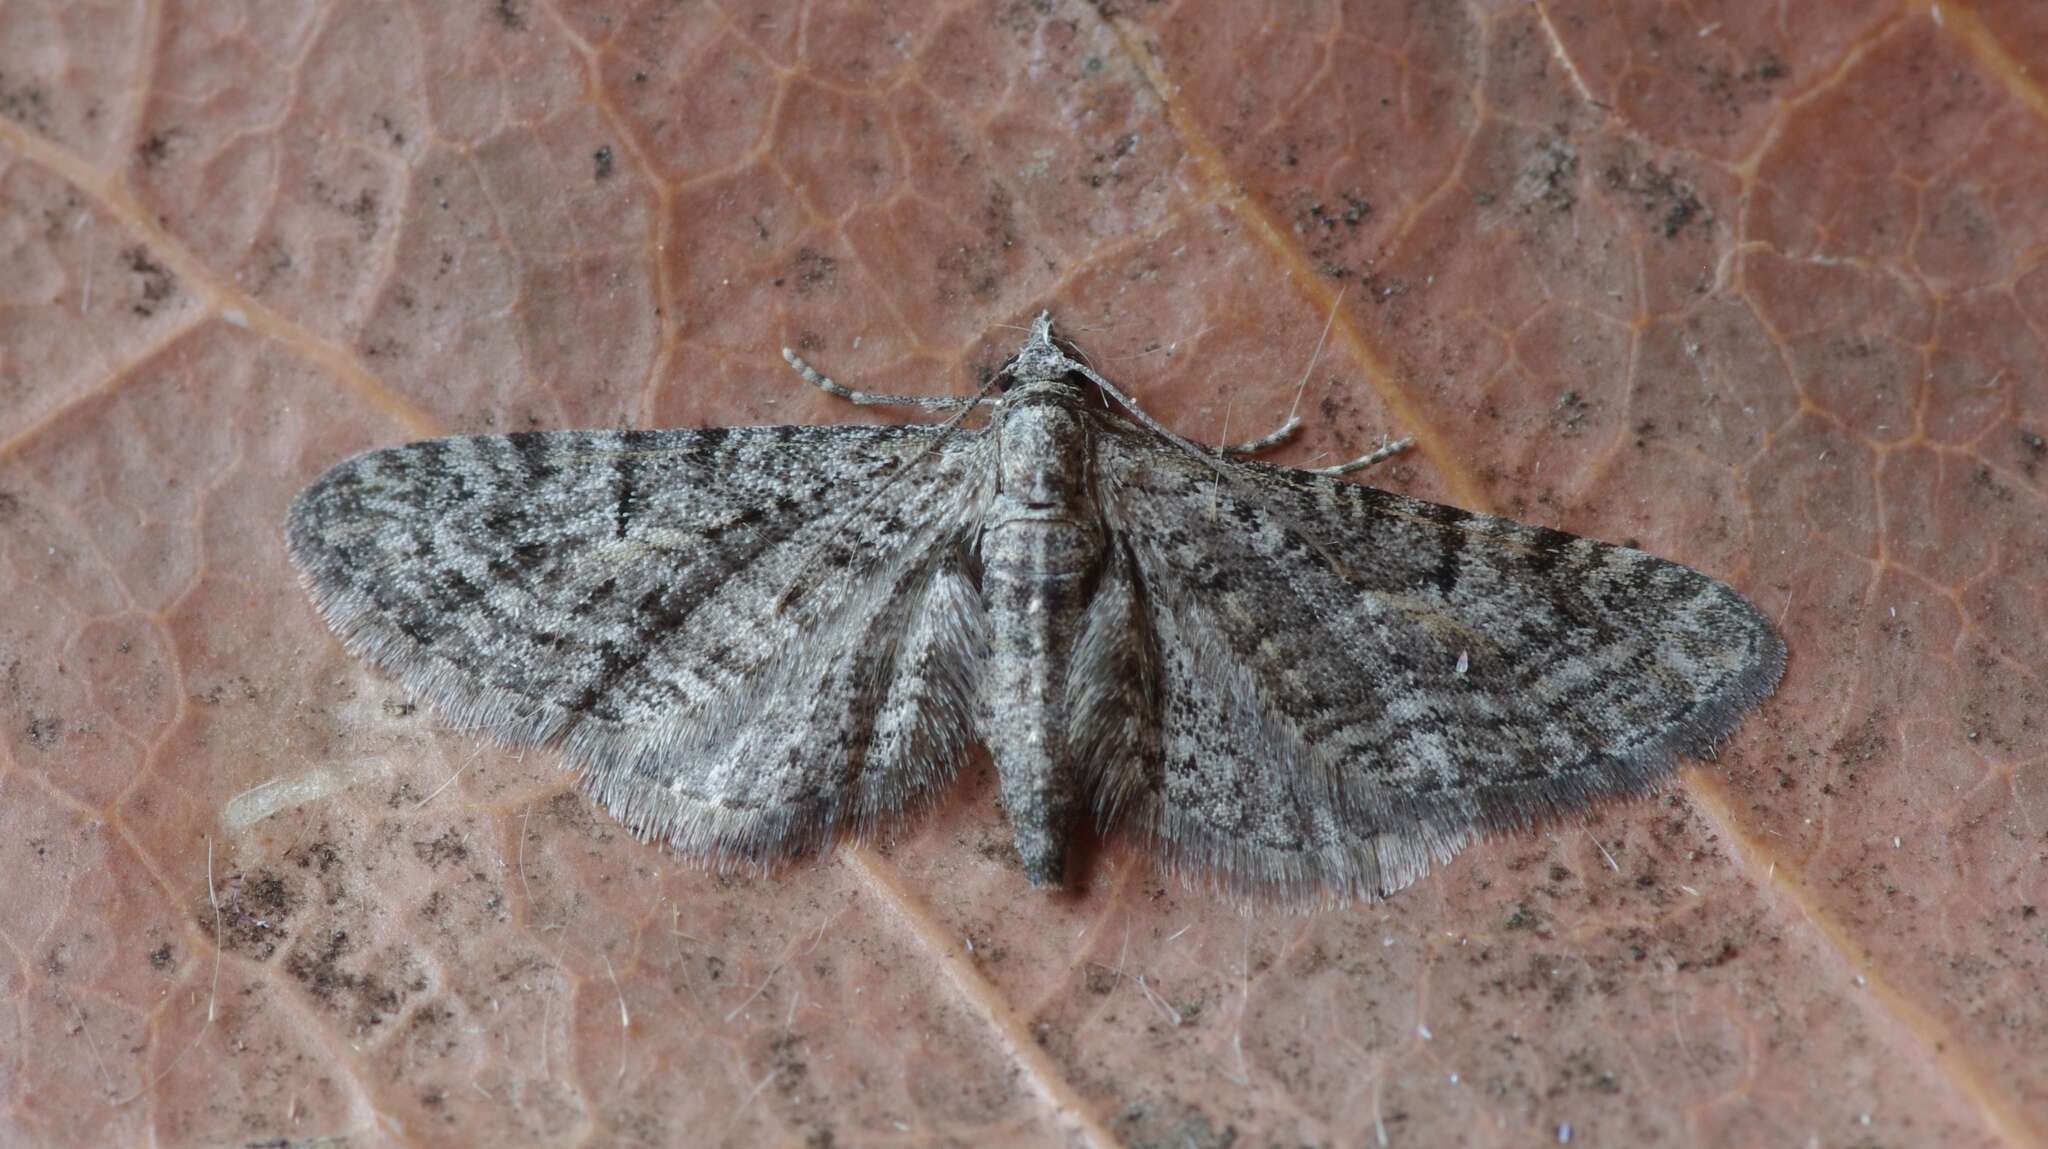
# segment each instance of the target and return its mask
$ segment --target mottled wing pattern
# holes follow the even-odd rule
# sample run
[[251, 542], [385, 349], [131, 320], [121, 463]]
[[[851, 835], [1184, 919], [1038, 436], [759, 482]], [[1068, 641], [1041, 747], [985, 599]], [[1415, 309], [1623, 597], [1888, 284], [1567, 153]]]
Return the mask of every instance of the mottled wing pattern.
[[561, 743], [596, 795], [634, 830], [719, 861], [762, 860], [823, 845], [841, 831], [867, 832], [880, 819], [927, 803], [971, 743], [974, 691], [988, 630], [967, 562], [987, 488], [989, 443], [974, 432], [919, 427], [824, 426], [662, 431], [552, 432], [428, 441], [364, 454], [329, 471], [293, 504], [287, 542], [322, 614], [348, 644], [464, 726], [483, 728], [512, 743]]
[[1104, 514], [1143, 591], [1139, 637], [1157, 666], [1158, 753], [1103, 760], [1102, 792], [1122, 796], [1126, 823], [1147, 835], [1175, 866], [1234, 895], [1310, 901], [1382, 896], [1404, 886], [1485, 830], [1528, 825], [1607, 797], [1641, 794], [1673, 770], [1677, 756], [1707, 753], [1779, 679], [1785, 648], [1768, 622], [1735, 591], [1691, 569], [1633, 550], [1399, 496], [1326, 475], [1264, 465], [1206, 462], [1103, 416], [1097, 454]]

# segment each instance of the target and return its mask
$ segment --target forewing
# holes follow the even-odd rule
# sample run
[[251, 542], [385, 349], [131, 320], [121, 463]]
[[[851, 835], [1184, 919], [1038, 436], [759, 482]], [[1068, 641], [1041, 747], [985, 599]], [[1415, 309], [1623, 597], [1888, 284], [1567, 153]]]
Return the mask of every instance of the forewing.
[[763, 859], [807, 849], [928, 800], [971, 740], [971, 699], [986, 640], [986, 621], [965, 562], [986, 486], [985, 444], [973, 431], [831, 426], [611, 432], [558, 432], [433, 440], [365, 454], [333, 468], [295, 500], [287, 528], [289, 547], [321, 612], [347, 643], [464, 726], [485, 728], [511, 743], [561, 743], [594, 792], [634, 830], [719, 859]]
[[1298, 901], [1380, 896], [1402, 887], [1485, 830], [1527, 824], [1656, 785], [1683, 755], [1707, 753], [1779, 679], [1785, 649], [1769, 623], [1738, 593], [1694, 570], [1637, 551], [1395, 495], [1333, 477], [1263, 465], [1199, 459], [1105, 418], [1097, 458], [1105, 517], [1133, 558], [1159, 674], [1160, 760], [1111, 764], [1110, 792], [1142, 791], [1128, 818], [1175, 863], [1238, 895], [1257, 893]]

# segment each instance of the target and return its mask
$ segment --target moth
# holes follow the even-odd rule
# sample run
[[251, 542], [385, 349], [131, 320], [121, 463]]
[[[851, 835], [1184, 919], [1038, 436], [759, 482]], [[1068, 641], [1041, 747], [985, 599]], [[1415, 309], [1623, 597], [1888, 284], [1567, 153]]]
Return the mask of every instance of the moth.
[[1046, 315], [975, 398], [892, 397], [848, 390], [784, 353], [811, 383], [854, 401], [953, 409], [944, 424], [536, 432], [437, 439], [370, 452], [338, 464], [297, 496], [285, 527], [289, 551], [317, 608], [344, 643], [454, 721], [514, 744], [556, 745], [602, 804], [637, 833], [719, 866], [770, 865], [879, 828], [936, 802], [975, 742], [988, 746], [1023, 873], [1034, 885], [1061, 884], [1080, 819], [1140, 840], [1170, 869], [1238, 900], [1327, 905], [1390, 895], [1486, 832], [1519, 828], [1654, 789], [1684, 757], [1709, 753], [1779, 681], [1786, 649], [1760, 611], [1724, 583], [1644, 553], [1194, 445], [1163, 427], [1057, 340]]

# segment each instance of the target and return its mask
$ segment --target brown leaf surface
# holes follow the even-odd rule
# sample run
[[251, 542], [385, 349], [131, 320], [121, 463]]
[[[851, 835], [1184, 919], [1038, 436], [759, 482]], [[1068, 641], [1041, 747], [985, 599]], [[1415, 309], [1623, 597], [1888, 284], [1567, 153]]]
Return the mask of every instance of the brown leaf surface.
[[[0, 7], [0, 1143], [125, 1144], [1937, 1145], [2048, 1144], [2048, 623], [2048, 16], [2030, 0], [1802, 4], [1525, 2], [816, 4], [26, 2]], [[983, 757], [936, 819], [770, 880], [716, 880], [632, 839], [570, 786], [557, 761], [456, 736], [338, 648], [298, 591], [277, 531], [289, 495], [345, 453], [442, 431], [861, 419], [783, 370], [783, 343], [864, 385], [957, 392], [1042, 304], [1169, 425], [1211, 440], [1278, 421], [1334, 307], [1296, 462], [1413, 433], [1422, 449], [1375, 482], [1647, 547], [1736, 581], [1781, 621], [1794, 651], [1784, 688], [1714, 762], [1688, 768], [1669, 797], [1472, 851], [1388, 904], [1311, 917], [1235, 914], [1110, 842], [1072, 895], [1031, 892], [1016, 872]]]

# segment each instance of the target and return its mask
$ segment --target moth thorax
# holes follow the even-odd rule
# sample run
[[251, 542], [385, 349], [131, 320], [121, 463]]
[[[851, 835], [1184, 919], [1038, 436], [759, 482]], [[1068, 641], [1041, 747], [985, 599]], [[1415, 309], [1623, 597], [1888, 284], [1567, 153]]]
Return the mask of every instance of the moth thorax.
[[1011, 409], [1000, 424], [1000, 496], [1014, 507], [1035, 510], [1083, 510], [1088, 499], [1089, 431], [1079, 412], [1061, 402], [1039, 401]]

